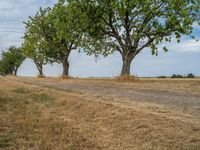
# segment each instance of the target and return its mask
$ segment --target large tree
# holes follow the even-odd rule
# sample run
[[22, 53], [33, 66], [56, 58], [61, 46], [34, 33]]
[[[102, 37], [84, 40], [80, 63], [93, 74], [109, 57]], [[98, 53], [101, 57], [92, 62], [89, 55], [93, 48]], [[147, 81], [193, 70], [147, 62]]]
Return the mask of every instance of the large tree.
[[[165, 41], [169, 43], [174, 36], [179, 42], [182, 35], [191, 35], [193, 28], [193, 23], [199, 21], [200, 9], [200, 0], [114, 0], [68, 0], [70, 6], [73, 7], [76, 13], [73, 15], [77, 15], [81, 16], [80, 23], [85, 39], [89, 44], [85, 43], [86, 51], [89, 53], [102, 54], [106, 55], [116, 51], [120, 53], [122, 57], [123, 63], [121, 75], [130, 75], [130, 68], [132, 60], [145, 48], [147, 47], [151, 48], [153, 54], [157, 55], [158, 51], [157, 47], [160, 43]], [[167, 47], [163, 47], [164, 50], [167, 51]]]

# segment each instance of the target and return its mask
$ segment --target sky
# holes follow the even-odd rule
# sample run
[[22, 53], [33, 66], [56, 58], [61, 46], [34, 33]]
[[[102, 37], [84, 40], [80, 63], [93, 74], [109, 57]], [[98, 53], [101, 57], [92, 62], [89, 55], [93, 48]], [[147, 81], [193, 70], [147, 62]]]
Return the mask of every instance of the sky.
[[[176, 43], [175, 40], [170, 43], [164, 43], [160, 45], [159, 56], [151, 56], [151, 50], [147, 48], [142, 51], [133, 61], [131, 67], [131, 74], [139, 76], [148, 77], [165, 75], [169, 76], [173, 74], [180, 74], [185, 75], [191, 73], [200, 76], [200, 42], [195, 41], [188, 37], [183, 37], [180, 43]], [[52, 6], [57, 0], [0, 0], [0, 51], [7, 49], [10, 45], [20, 46], [23, 41], [22, 39], [25, 29], [23, 22], [28, 20], [28, 16], [34, 16], [40, 7], [45, 7]], [[74, 51], [70, 56], [70, 75], [76, 77], [111, 77], [118, 76], [120, 73], [122, 62], [121, 57], [117, 52], [105, 58], [101, 56], [96, 62], [94, 56], [88, 56], [85, 54]], [[19, 76], [37, 76], [38, 72], [32, 60], [27, 59], [22, 65], [19, 70], [18, 73]], [[44, 68], [44, 74], [47, 76], [60, 76], [62, 73], [62, 69], [61, 65], [57, 64], [50, 65], [46, 65]], [[194, 26], [194, 35], [200, 40], [200, 28], [196, 23]], [[161, 48], [164, 44], [169, 50], [167, 53], [163, 52]]]

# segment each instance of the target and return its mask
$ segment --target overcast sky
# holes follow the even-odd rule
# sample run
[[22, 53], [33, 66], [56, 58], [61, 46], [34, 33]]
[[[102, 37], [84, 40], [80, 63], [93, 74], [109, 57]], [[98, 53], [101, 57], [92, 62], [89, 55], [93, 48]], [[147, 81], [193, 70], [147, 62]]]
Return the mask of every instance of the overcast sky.
[[[131, 69], [132, 74], [140, 76], [149, 76], [170, 75], [174, 73], [178, 74], [182, 74], [193, 73], [200, 76], [200, 42], [197, 42], [188, 37], [183, 37], [180, 43], [173, 42], [169, 44], [164, 44], [169, 48], [169, 52], [167, 54], [161, 50], [159, 52], [159, 56], [152, 56], [151, 52], [148, 48], [138, 55], [132, 64]], [[56, 0], [0, 0], [0, 50], [7, 49], [10, 45], [20, 46], [22, 42], [21, 36], [22, 37], [25, 29], [24, 26], [23, 21], [27, 21], [28, 17], [36, 14], [37, 10], [41, 7], [53, 6]], [[85, 77], [90, 77], [94, 76], [101, 77], [116, 76], [120, 74], [121, 66], [122, 63], [120, 55], [116, 53], [106, 58], [100, 57], [96, 63], [93, 56], [87, 56], [83, 53], [73, 52], [70, 56], [70, 75], [74, 76]], [[35, 66], [31, 60], [26, 60], [21, 67], [17, 75], [26, 76], [35, 76], [38, 74], [37, 70]], [[55, 64], [45, 66], [44, 71], [45, 75], [50, 76], [60, 76], [62, 72], [61, 65]], [[198, 25], [194, 25], [194, 35], [198, 38], [200, 38], [200, 28]]]

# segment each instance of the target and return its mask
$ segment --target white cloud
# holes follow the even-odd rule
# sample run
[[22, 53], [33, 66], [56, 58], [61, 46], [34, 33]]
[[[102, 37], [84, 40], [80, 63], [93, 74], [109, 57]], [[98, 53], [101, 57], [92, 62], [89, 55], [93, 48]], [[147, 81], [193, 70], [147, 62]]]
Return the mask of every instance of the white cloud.
[[13, 45], [20, 46], [22, 41], [21, 37], [22, 37], [25, 30], [25, 28], [23, 22], [23, 21], [27, 21], [28, 17], [31, 16], [35, 15], [39, 7], [45, 7], [52, 6], [55, 1], [57, 0], [1, 0], [0, 3], [0, 50], [5, 49], [11, 45]]
[[194, 23], [193, 26], [193, 28], [200, 29], [200, 25], [198, 23]]
[[182, 39], [180, 43], [179, 44], [175, 38], [174, 39], [173, 37], [172, 42], [168, 43], [164, 43], [159, 46], [160, 50], [161, 49], [165, 46], [166, 47], [171, 51], [184, 52], [200, 52], [200, 41], [199, 41], [192, 39]]
[[176, 51], [189, 52], [200, 52], [200, 42], [195, 40], [186, 40], [180, 43], [174, 43], [170, 45], [169, 44], [169, 49], [176, 50]]

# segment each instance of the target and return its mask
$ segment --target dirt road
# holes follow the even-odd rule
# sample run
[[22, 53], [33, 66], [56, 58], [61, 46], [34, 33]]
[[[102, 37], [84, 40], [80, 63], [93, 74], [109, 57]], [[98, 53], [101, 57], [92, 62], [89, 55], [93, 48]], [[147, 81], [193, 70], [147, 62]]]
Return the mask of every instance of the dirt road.
[[72, 79], [64, 80], [52, 78], [41, 79], [33, 78], [12, 78], [12, 80], [16, 80], [22, 82], [30, 84], [43, 86], [50, 87], [63, 90], [70, 91], [80, 92], [84, 94], [90, 94], [94, 96], [101, 97], [106, 97], [110, 100], [115, 100], [123, 102], [127, 102], [135, 101], [143, 103], [153, 103], [163, 105], [169, 107], [175, 107], [194, 114], [195, 115], [200, 118], [200, 79], [183, 80], [171, 79], [140, 79], [140, 81], [128, 83], [119, 82], [114, 80], [104, 79]]

